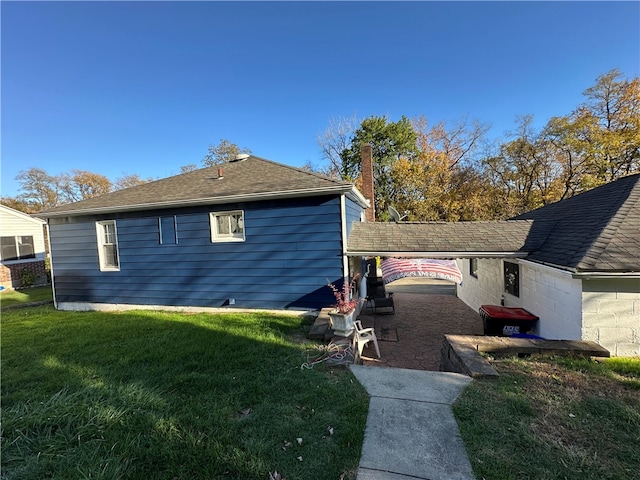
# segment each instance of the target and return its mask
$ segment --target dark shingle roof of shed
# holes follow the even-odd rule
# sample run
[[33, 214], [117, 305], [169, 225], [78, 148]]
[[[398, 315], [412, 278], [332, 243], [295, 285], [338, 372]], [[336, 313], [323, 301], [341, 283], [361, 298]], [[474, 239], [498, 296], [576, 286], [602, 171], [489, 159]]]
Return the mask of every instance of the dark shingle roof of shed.
[[552, 222], [553, 226], [547, 239], [538, 251], [532, 253], [528, 258], [537, 261], [565, 267], [580, 272], [640, 272], [640, 174], [628, 176], [575, 196], [515, 217], [515, 219]]
[[415, 256], [423, 254], [438, 257], [457, 254], [462, 257], [508, 254], [524, 256], [528, 259], [579, 273], [640, 273], [640, 174], [631, 175], [578, 195], [504, 221], [445, 223], [359, 223], [354, 225], [348, 240], [348, 253], [352, 255]]
[[353, 185], [300, 169], [253, 156], [244, 160], [226, 163], [220, 166], [223, 170], [223, 179], [218, 179], [218, 166], [209, 167], [174, 176], [81, 201], [56, 207], [40, 213], [42, 217], [139, 210], [170, 206], [178, 206], [264, 199], [280, 197], [292, 197], [333, 192], [346, 192], [352, 189]]
[[351, 232], [348, 243], [348, 253], [353, 254], [367, 254], [387, 256], [414, 256], [419, 255], [442, 256], [452, 256], [461, 252], [480, 256], [517, 255], [525, 256], [527, 252], [533, 251], [544, 241], [547, 231], [539, 228], [534, 229], [534, 221], [463, 222], [449, 223], [437, 222], [415, 223], [411, 222], [397, 223], [355, 223]]

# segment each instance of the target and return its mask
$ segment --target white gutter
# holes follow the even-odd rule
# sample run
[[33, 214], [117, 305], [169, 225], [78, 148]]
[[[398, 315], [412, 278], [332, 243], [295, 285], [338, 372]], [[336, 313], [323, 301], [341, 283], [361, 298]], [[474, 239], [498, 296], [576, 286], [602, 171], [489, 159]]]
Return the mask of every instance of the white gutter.
[[369, 208], [371, 205], [370, 201], [364, 197], [360, 191], [354, 186], [346, 194], [347, 198], [348, 197], [353, 201], [354, 201], [364, 208]]
[[345, 282], [349, 281], [348, 277], [349, 271], [348, 259], [347, 252], [347, 231], [346, 212], [346, 208], [345, 195], [340, 196], [340, 200], [341, 234], [341, 240], [342, 246], [341, 250], [342, 260], [343, 266], [342, 264], [343, 277]]
[[552, 270], [557, 273], [562, 273], [575, 279], [595, 279], [618, 278], [640, 278], [640, 272], [625, 272], [589, 271], [579, 272], [572, 268], [549, 263], [530, 260], [526, 260], [526, 263], [529, 263], [538, 267], [544, 267]]
[[[42, 218], [50, 218], [96, 214], [103, 214], [134, 211], [148, 210], [152, 210], [169, 207], [182, 207], [208, 205], [214, 205], [238, 202], [309, 197], [327, 194], [343, 194], [358, 191], [350, 184], [318, 189], [306, 189], [275, 192], [256, 193], [239, 195], [230, 195], [219, 197], [209, 197], [202, 199], [198, 199], [180, 200], [116, 206], [104, 207], [96, 207], [77, 210], [71, 210], [51, 212], [44, 212], [33, 215]], [[360, 197], [354, 195], [356, 199]]]
[[640, 272], [581, 272], [577, 273], [573, 273], [572, 276], [573, 278], [586, 280], [595, 279], [625, 278], [636, 278], [640, 280]]
[[46, 242], [47, 241], [49, 248], [49, 255], [48, 253], [51, 279], [52, 295], [55, 310], [58, 309], [58, 304], [56, 295], [55, 280], [52, 252], [50, 236], [50, 227], [48, 222], [44, 222], [47, 224], [46, 232], [47, 236]]
[[347, 256], [355, 256], [370, 257], [375, 256], [398, 257], [423, 258], [510, 258], [524, 258], [529, 254], [526, 252], [479, 252], [457, 251], [444, 252], [440, 251], [347, 251]]

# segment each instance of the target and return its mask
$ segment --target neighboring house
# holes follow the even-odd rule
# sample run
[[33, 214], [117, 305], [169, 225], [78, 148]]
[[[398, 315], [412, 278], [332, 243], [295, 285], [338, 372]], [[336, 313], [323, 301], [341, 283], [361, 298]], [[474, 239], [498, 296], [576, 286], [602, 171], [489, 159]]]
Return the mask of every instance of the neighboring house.
[[45, 258], [44, 222], [25, 213], [15, 210], [4, 205], [0, 205], [0, 285], [6, 288], [16, 288], [22, 286], [23, 280], [30, 279], [36, 284], [46, 283]]
[[72, 310], [166, 306], [183, 307], [226, 307], [256, 309], [318, 309], [334, 302], [327, 282], [339, 282], [348, 275], [346, 240], [352, 224], [364, 220], [363, 210], [370, 204], [353, 185], [253, 156], [240, 156], [236, 161], [183, 174], [51, 209], [40, 214], [48, 223], [51, 249], [54, 296], [57, 308]]
[[540, 318], [536, 333], [548, 339], [592, 340], [607, 348], [614, 356], [640, 355], [640, 175], [635, 174], [576, 196], [521, 215], [512, 220], [497, 222], [419, 223], [367, 223], [355, 225], [349, 240], [347, 255], [441, 258], [457, 258], [464, 282], [456, 289], [458, 297], [476, 311], [485, 304], [523, 307]]

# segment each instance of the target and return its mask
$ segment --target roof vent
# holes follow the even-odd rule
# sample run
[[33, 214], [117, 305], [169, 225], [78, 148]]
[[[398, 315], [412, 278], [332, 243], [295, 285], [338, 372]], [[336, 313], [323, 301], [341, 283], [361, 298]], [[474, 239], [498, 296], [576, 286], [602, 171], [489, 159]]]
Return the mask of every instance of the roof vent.
[[247, 154], [237, 154], [234, 159], [233, 162], [240, 162], [246, 160], [251, 155]]

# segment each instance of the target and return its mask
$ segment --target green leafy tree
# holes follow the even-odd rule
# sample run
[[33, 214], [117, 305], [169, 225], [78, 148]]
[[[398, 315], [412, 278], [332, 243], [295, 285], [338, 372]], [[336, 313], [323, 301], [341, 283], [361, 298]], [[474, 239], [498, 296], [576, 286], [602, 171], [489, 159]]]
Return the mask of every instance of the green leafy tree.
[[417, 142], [417, 135], [410, 121], [404, 116], [396, 122], [389, 122], [385, 116], [380, 117], [372, 116], [362, 121], [361, 125], [355, 132], [348, 147], [341, 152], [340, 176], [343, 180], [355, 182], [361, 171], [361, 146], [364, 142], [372, 145], [374, 184], [376, 218], [384, 220], [388, 218], [387, 207], [392, 204], [395, 191], [391, 174], [391, 168], [399, 158], [412, 157], [418, 154]]

